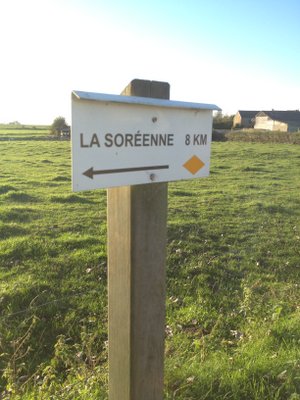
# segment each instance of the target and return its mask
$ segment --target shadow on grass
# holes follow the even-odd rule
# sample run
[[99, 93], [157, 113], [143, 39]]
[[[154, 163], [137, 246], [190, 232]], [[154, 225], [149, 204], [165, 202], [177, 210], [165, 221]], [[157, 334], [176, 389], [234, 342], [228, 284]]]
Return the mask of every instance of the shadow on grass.
[[35, 197], [30, 195], [25, 192], [19, 191], [8, 191], [4, 196], [3, 195], [4, 199], [15, 202], [26, 203], [26, 202], [33, 203], [31, 202], [36, 202], [39, 200]]
[[8, 193], [8, 192], [16, 190], [16, 188], [12, 186], [8, 185], [4, 185], [0, 186], [0, 195], [2, 195]]
[[52, 181], [56, 182], [60, 182], [71, 181], [71, 178], [69, 177], [64, 176], [60, 175], [52, 179]]
[[7, 224], [0, 224], [0, 239], [6, 239], [10, 237], [20, 236], [24, 235], [28, 233], [28, 230], [23, 228], [19, 226], [14, 226]]
[[71, 194], [73, 195], [59, 196], [52, 196], [50, 199], [52, 203], [61, 203], [65, 204], [70, 203], [91, 204], [95, 203], [91, 200], [77, 195]]
[[11, 208], [11, 209], [0, 212], [0, 220], [3, 222], [21, 222], [19, 223], [26, 222], [30, 222], [30, 221], [38, 218], [38, 217], [37, 213], [33, 209], [25, 207], [21, 207], [17, 208]]

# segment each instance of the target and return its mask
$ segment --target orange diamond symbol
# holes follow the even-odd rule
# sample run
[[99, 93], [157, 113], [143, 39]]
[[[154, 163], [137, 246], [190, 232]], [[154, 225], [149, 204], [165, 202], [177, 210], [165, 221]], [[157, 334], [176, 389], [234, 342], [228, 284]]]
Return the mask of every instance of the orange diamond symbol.
[[198, 157], [194, 155], [194, 156], [189, 159], [184, 165], [183, 163], [183, 167], [185, 167], [190, 173], [195, 174], [205, 165], [202, 161], [202, 160], [198, 158]]

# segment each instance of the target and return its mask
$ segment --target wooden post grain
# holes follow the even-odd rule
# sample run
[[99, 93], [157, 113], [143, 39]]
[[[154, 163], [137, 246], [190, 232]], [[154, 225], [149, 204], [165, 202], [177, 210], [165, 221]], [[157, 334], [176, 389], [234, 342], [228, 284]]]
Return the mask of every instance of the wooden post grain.
[[[109, 343], [109, 400], [163, 400], [164, 337], [165, 315], [165, 268], [166, 246], [167, 204], [167, 183], [153, 183], [153, 184], [130, 186], [108, 189], [108, 251]], [[169, 99], [169, 83], [140, 80], [133, 80], [124, 90], [122, 94], [126, 95]]]

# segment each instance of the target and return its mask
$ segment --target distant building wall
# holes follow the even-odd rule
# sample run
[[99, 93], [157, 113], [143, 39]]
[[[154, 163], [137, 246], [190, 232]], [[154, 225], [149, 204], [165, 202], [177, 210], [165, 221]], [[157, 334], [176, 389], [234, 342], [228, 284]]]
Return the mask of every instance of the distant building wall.
[[239, 127], [243, 124], [240, 123], [242, 123], [242, 119], [240, 113], [238, 113], [240, 112], [236, 113], [233, 119], [233, 127]]
[[289, 123], [288, 126], [288, 132], [299, 132], [300, 130], [300, 124], [296, 122], [293, 121]]
[[253, 128], [254, 123], [253, 121], [253, 117], [243, 117], [242, 120], [242, 124], [241, 122], [242, 127], [247, 128]]
[[253, 128], [254, 124], [254, 120], [255, 116], [258, 112], [259, 111], [243, 111], [239, 110], [235, 115], [233, 119], [233, 127], [236, 128], [238, 127], [243, 128]]
[[288, 123], [286, 123], [278, 121], [274, 120], [276, 121], [273, 121], [273, 130], [276, 131], [287, 132], [288, 130]]
[[256, 116], [255, 121], [254, 129], [259, 130], [263, 130], [278, 131], [287, 132], [288, 130], [288, 124], [283, 122], [277, 121], [272, 119], [268, 116], [266, 115], [262, 115], [264, 116]]

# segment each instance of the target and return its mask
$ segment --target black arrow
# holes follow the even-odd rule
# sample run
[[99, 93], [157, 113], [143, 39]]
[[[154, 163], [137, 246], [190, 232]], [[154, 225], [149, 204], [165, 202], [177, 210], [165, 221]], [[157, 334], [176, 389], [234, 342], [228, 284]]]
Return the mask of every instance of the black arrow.
[[88, 178], [93, 179], [94, 175], [110, 174], [117, 173], [133, 172], [142, 171], [153, 170], [164, 169], [168, 169], [170, 165], [158, 165], [154, 166], [135, 167], [131, 168], [114, 169], [100, 170], [96, 170], [92, 167], [82, 173]]

